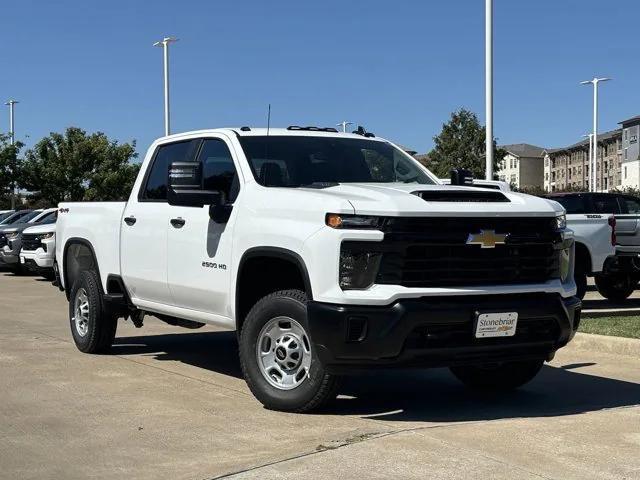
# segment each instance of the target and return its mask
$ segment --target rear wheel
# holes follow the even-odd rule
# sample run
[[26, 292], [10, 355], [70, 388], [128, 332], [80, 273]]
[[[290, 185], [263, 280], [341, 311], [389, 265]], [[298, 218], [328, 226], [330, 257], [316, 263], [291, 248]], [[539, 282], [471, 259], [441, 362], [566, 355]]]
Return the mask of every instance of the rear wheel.
[[70, 327], [75, 344], [80, 351], [87, 353], [103, 353], [109, 350], [114, 340], [117, 326], [117, 317], [105, 310], [102, 300], [102, 294], [100, 289], [98, 276], [96, 272], [86, 269], [79, 274], [71, 290], [69, 306]]
[[489, 391], [505, 391], [517, 388], [531, 381], [538, 374], [544, 363], [543, 359], [533, 361], [511, 362], [497, 364], [465, 366], [461, 366], [451, 367], [452, 373], [466, 386], [473, 389]]
[[601, 295], [611, 301], [618, 302], [625, 300], [631, 295], [636, 288], [637, 284], [637, 279], [634, 275], [626, 273], [618, 273], [614, 274], [599, 274], [595, 276], [596, 287]]
[[264, 297], [256, 303], [247, 316], [242, 327], [239, 343], [241, 365], [245, 379], [254, 396], [268, 409], [297, 412], [306, 412], [317, 408], [335, 397], [339, 380], [333, 375], [327, 373], [317, 356], [308, 333], [307, 316], [307, 297], [304, 292], [297, 290], [286, 290], [273, 293]]

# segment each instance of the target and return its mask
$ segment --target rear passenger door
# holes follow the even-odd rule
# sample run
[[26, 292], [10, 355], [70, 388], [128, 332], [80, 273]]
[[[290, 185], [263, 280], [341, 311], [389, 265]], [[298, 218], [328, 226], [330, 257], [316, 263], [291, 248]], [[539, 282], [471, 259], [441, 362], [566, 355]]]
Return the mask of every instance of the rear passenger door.
[[621, 207], [621, 214], [616, 216], [616, 230], [619, 244], [625, 246], [640, 246], [640, 232], [638, 232], [640, 215], [640, 201], [636, 198], [631, 196], [621, 195], [617, 197]]
[[200, 144], [200, 139], [168, 143], [158, 146], [150, 163], [137, 196], [132, 195], [126, 206], [122, 221], [121, 232], [121, 270], [123, 278], [132, 295], [140, 300], [162, 304], [174, 304], [167, 282], [167, 238], [172, 207], [167, 204], [167, 182], [169, 165], [173, 162], [193, 160]]
[[239, 171], [234, 162], [230, 146], [223, 136], [204, 138], [196, 160], [202, 164], [204, 190], [214, 190], [223, 192], [226, 201], [224, 205], [215, 207], [217, 213], [215, 221], [210, 217], [209, 206], [199, 207], [172, 206], [169, 220], [168, 247], [168, 281], [176, 306], [200, 312], [230, 317], [230, 287], [232, 236], [236, 215], [233, 205], [241, 193]]

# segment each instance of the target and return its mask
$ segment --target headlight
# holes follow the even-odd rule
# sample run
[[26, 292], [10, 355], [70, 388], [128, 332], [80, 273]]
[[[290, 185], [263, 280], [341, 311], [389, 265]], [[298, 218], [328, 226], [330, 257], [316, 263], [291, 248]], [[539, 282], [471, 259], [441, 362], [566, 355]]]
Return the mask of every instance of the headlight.
[[40, 235], [39, 234], [39, 239], [42, 240], [51, 238], [55, 236], [55, 232], [50, 232], [48, 233], [44, 233]]
[[378, 252], [369, 252], [342, 247], [340, 258], [339, 285], [343, 290], [354, 289], [365, 289], [371, 286], [374, 282], [377, 275], [381, 260], [382, 254]]
[[326, 225], [337, 229], [378, 229], [382, 227], [384, 220], [382, 217], [372, 216], [367, 216], [344, 214], [340, 214], [328, 213], [325, 218]]
[[563, 214], [558, 214], [556, 217], [556, 225], [558, 230], [561, 230], [566, 228], [566, 214], [562, 213]]
[[20, 234], [16, 232], [12, 232], [10, 233], [6, 233], [5, 236], [8, 241], [11, 241], [16, 239], [19, 235]]

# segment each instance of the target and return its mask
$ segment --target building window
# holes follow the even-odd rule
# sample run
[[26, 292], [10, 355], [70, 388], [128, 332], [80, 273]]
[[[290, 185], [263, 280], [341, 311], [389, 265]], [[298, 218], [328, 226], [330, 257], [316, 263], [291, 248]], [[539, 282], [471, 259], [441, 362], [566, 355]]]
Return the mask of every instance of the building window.
[[624, 178], [626, 181], [627, 177], [627, 168], [625, 165], [624, 170]]
[[627, 160], [628, 158], [628, 148], [625, 148], [624, 151], [624, 159]]

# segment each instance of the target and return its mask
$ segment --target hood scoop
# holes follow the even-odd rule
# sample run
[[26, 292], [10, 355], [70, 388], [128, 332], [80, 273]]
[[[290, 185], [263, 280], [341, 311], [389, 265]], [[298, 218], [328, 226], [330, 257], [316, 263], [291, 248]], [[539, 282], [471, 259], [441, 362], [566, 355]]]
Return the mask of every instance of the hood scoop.
[[455, 202], [466, 203], [470, 202], [474, 203], [478, 202], [485, 203], [511, 202], [503, 193], [496, 191], [484, 191], [460, 190], [452, 189], [450, 190], [438, 190], [416, 191], [411, 193], [426, 201], [433, 202]]

